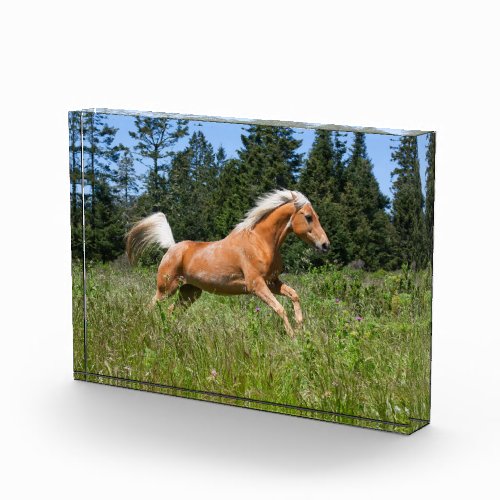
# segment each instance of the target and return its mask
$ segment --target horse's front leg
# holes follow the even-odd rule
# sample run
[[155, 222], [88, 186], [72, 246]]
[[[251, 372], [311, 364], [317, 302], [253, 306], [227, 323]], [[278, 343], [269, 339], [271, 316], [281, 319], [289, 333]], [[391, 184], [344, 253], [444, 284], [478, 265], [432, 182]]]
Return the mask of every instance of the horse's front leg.
[[251, 280], [250, 286], [247, 286], [248, 290], [262, 300], [272, 308], [281, 318], [283, 320], [286, 331], [290, 337], [294, 338], [294, 333], [287, 316], [284, 308], [273, 294], [262, 277], [259, 277]]
[[302, 310], [300, 304], [299, 297], [296, 291], [291, 287], [278, 280], [269, 285], [272, 292], [289, 298], [292, 302], [294, 307], [295, 319], [298, 326], [301, 326], [303, 323], [303, 315]]

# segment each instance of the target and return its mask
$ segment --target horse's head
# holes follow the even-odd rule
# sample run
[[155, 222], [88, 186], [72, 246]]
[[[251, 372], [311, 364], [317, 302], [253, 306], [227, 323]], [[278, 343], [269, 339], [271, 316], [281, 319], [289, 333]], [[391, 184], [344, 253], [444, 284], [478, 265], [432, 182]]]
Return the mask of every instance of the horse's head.
[[327, 252], [330, 246], [330, 243], [326, 234], [320, 223], [318, 216], [311, 204], [312, 203], [307, 203], [294, 213], [291, 219], [291, 229], [298, 237], [321, 252]]

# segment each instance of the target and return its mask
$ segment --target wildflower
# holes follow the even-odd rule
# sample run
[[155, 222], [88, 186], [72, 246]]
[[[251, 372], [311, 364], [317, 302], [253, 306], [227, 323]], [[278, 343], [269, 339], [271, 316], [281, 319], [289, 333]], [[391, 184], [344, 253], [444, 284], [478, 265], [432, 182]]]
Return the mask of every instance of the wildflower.
[[215, 383], [218, 383], [217, 376], [218, 378], [218, 373], [215, 368], [210, 369], [210, 373], [207, 377], [207, 381]]
[[258, 312], [256, 313], [260, 312], [261, 308], [260, 307], [256, 307], [255, 310], [255, 312]]
[[339, 298], [335, 298], [335, 303], [338, 304], [341, 302]]
[[358, 321], [362, 321], [364, 319], [360, 316], [358, 315], [354, 318]]

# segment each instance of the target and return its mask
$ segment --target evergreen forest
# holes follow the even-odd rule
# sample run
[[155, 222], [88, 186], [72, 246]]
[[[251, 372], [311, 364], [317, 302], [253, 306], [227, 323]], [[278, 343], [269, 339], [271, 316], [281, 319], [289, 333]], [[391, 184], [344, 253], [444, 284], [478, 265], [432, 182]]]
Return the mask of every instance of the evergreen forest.
[[[159, 117], [135, 116], [125, 140], [109, 114], [69, 112], [69, 131], [71, 220], [73, 257], [76, 261], [82, 257], [82, 203], [85, 203], [85, 258], [93, 263], [113, 261], [124, 254], [124, 235], [134, 222], [158, 210], [166, 213], [176, 241], [189, 240], [209, 241], [224, 238], [254, 204], [259, 195], [279, 187], [303, 192], [312, 203], [331, 242], [331, 249], [327, 255], [319, 255], [295, 238], [289, 236], [282, 250], [286, 271], [299, 272], [326, 264], [357, 267], [372, 271], [380, 269], [393, 270], [406, 266], [420, 270], [429, 265], [432, 259], [435, 145], [435, 133], [426, 136], [426, 172], [422, 179], [416, 136], [394, 136], [391, 148], [391, 199], [381, 191], [366, 144], [366, 134], [359, 132], [346, 133], [321, 129], [315, 130], [312, 145], [307, 152], [300, 151], [302, 141], [294, 128], [278, 126], [248, 125], [234, 154], [228, 155], [224, 147], [224, 136], [218, 144], [210, 144], [202, 128], [190, 132], [189, 121]], [[84, 188], [82, 197], [82, 152], [84, 163]]]

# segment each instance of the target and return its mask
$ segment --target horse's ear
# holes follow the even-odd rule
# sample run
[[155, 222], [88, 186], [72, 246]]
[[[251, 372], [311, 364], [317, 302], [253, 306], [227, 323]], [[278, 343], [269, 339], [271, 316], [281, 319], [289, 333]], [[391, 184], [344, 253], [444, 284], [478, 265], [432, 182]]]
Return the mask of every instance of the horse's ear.
[[293, 201], [295, 202], [297, 199], [297, 197], [294, 191], [290, 191], [291, 196]]

